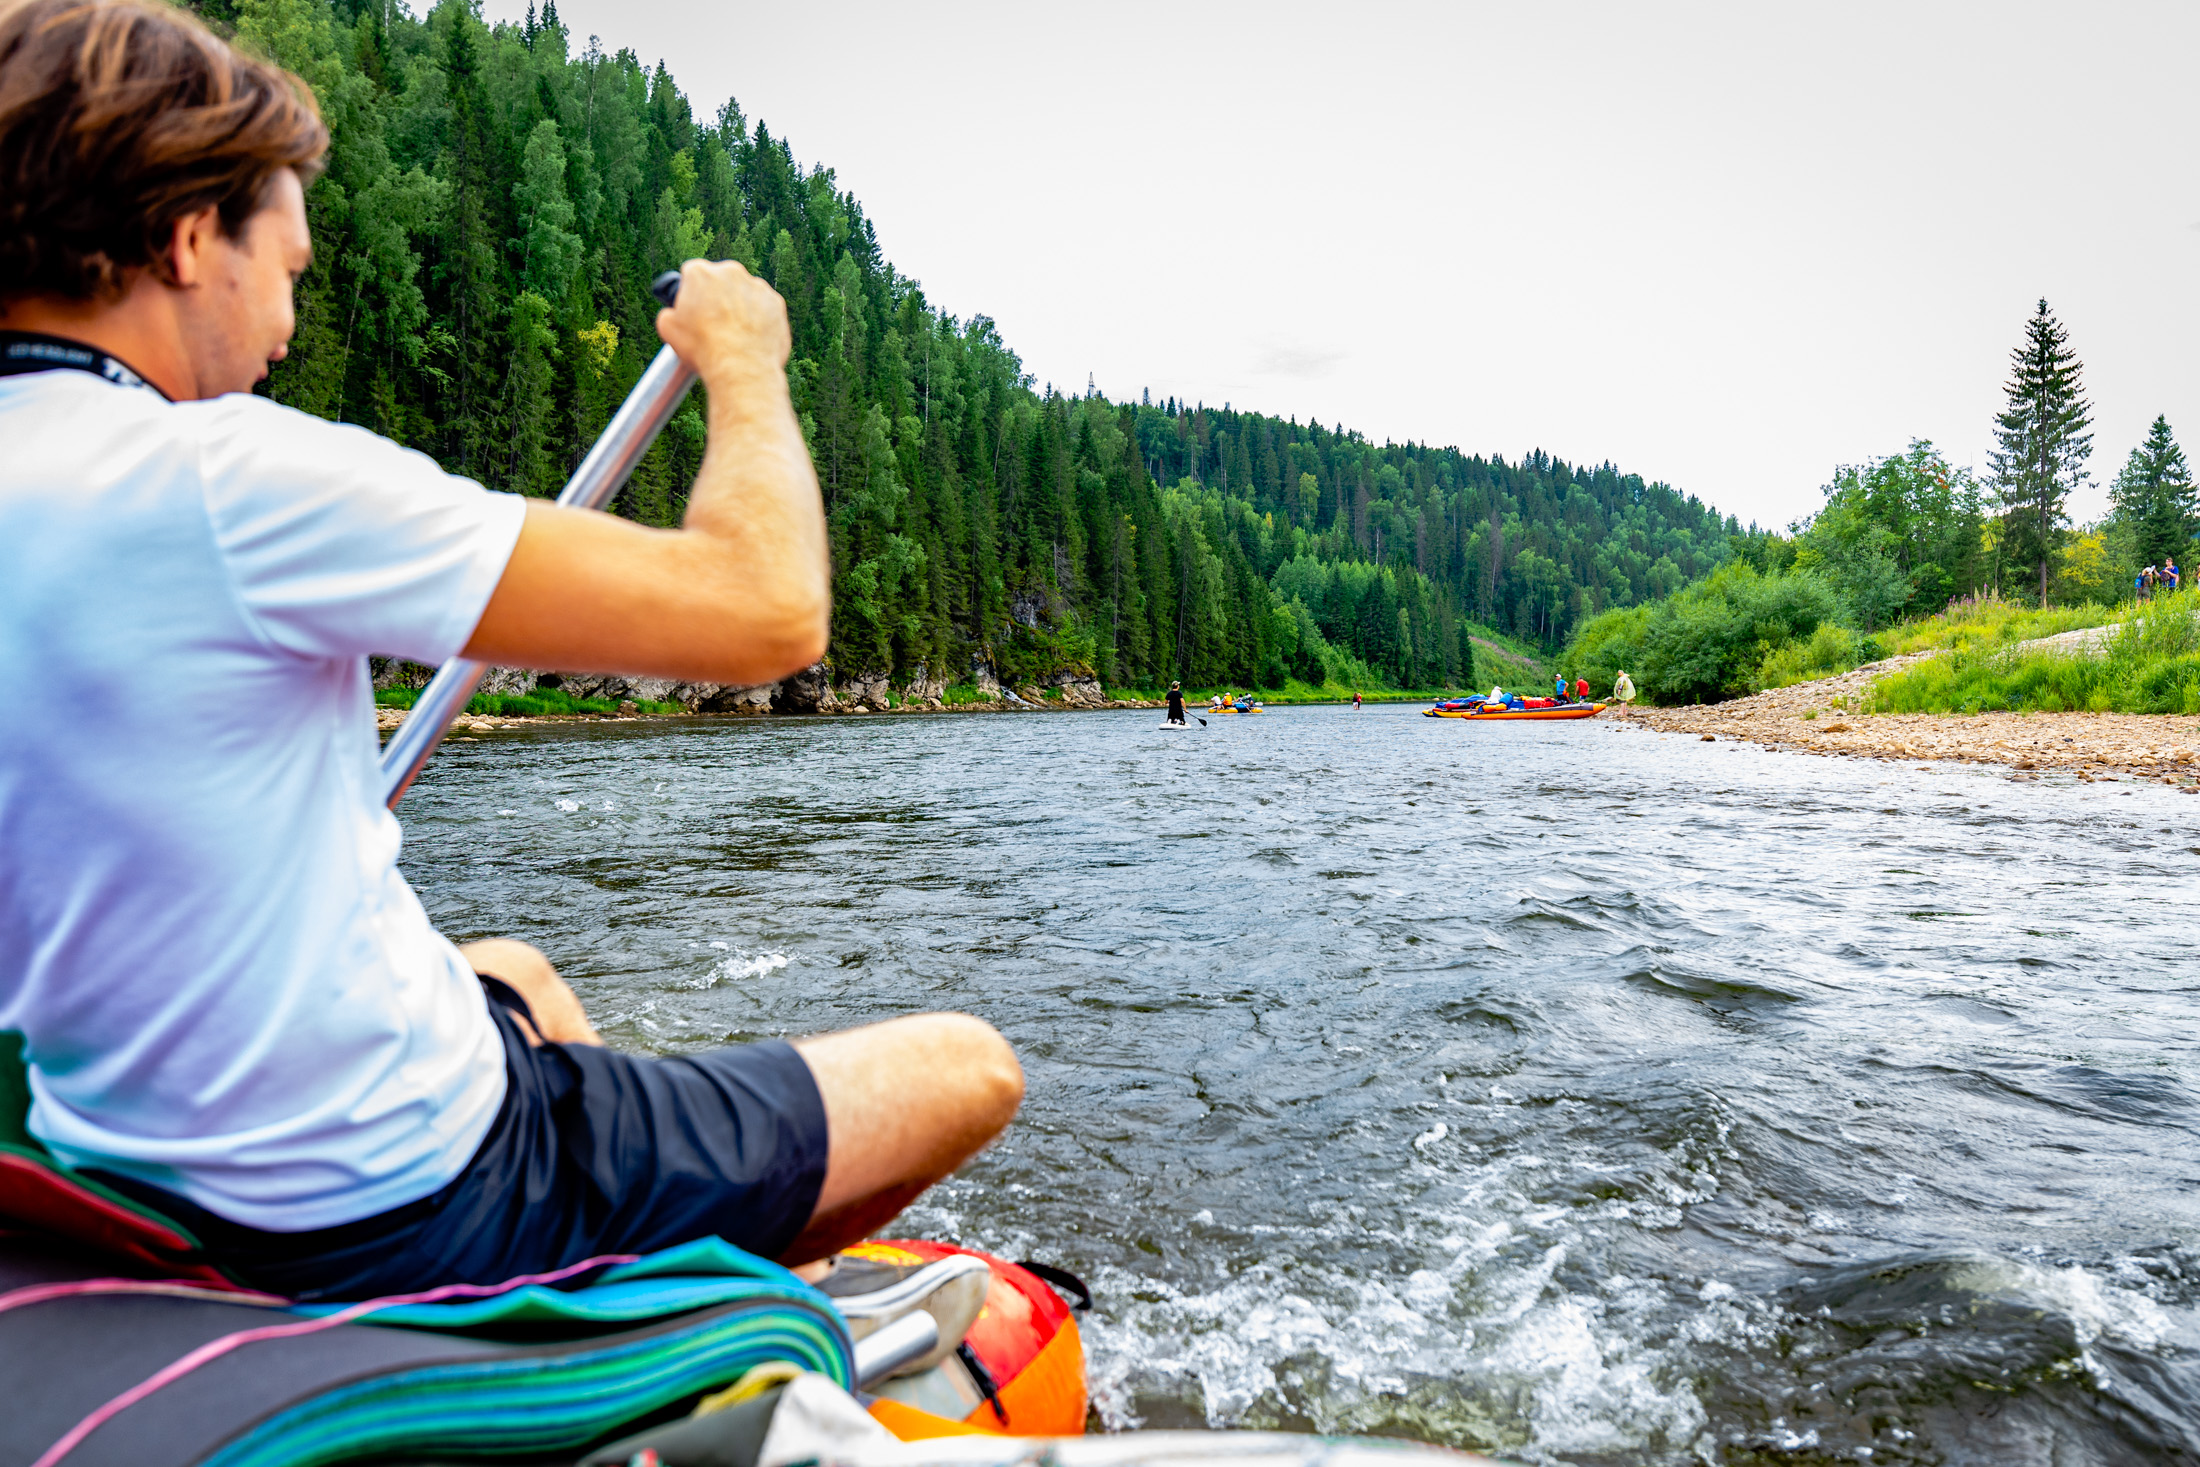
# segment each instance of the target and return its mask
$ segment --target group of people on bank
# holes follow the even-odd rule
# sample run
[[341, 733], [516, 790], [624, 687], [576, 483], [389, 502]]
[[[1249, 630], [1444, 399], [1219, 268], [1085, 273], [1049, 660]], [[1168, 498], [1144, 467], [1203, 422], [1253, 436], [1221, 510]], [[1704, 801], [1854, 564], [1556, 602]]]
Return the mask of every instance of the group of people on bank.
[[2172, 593], [2179, 589], [2181, 574], [2172, 557], [2166, 557], [2160, 567], [2149, 564], [2135, 575], [2135, 588], [2136, 598], [2141, 601], [2149, 600], [2159, 589]]

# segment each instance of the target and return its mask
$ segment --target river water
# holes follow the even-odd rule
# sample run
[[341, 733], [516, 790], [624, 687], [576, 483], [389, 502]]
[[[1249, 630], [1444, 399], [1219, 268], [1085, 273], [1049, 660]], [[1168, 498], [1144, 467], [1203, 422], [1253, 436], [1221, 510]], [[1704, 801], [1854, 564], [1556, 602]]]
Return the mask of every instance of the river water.
[[2200, 1149], [2195, 1148], [2200, 804], [2157, 786], [2017, 783], [1993, 772], [1802, 757], [1594, 723], [1469, 726], [1376, 707], [1283, 710], [1164, 733], [1152, 713], [719, 721], [524, 729], [448, 745], [406, 803], [406, 871], [452, 936], [524, 936], [558, 961], [613, 1044], [665, 1052], [952, 1007], [992, 1020], [1023, 1055], [1030, 1097], [1008, 1137], [896, 1225], [1083, 1273], [1101, 1298], [1086, 1331], [1102, 1425], [1262, 1425], [1394, 1434], [1566, 1463], [2110, 1463], [2200, 1460]]

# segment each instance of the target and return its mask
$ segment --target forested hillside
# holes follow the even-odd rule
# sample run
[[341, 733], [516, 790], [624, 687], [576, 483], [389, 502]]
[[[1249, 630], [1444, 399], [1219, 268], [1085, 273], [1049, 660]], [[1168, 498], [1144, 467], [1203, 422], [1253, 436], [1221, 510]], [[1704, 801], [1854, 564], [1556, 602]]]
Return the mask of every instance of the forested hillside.
[[[1554, 648], [1588, 615], [1666, 594], [1730, 559], [1737, 527], [1694, 499], [1606, 466], [1584, 471], [1535, 452], [1516, 462], [1412, 444], [1376, 444], [1349, 430], [1181, 403], [1119, 402], [1038, 388], [989, 319], [947, 317], [883, 257], [873, 224], [827, 168], [810, 168], [732, 100], [700, 119], [662, 66], [569, 37], [551, 3], [524, 25], [489, 27], [461, 0], [416, 17], [392, 0], [196, 0], [200, 14], [310, 79], [333, 129], [329, 170], [308, 195], [318, 254], [301, 288], [299, 336], [268, 390], [305, 411], [366, 424], [498, 489], [553, 494], [656, 348], [649, 278], [693, 255], [738, 258], [788, 299], [796, 345], [789, 375], [832, 521], [836, 604], [830, 657], [836, 676], [960, 682], [983, 663], [1011, 682], [1088, 669], [1112, 685], [1280, 685], [1288, 678], [1431, 688], [1473, 680], [1469, 619]], [[691, 404], [640, 468], [616, 508], [650, 523], [675, 522], [703, 447], [702, 415]]]

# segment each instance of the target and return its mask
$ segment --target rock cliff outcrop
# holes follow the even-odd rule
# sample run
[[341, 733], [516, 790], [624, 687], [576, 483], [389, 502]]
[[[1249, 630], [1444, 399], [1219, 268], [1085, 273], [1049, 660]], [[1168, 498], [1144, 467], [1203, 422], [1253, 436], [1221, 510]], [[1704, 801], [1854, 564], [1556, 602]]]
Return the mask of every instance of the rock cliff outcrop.
[[[834, 684], [831, 668], [819, 662], [776, 684], [741, 686], [602, 674], [540, 673], [525, 669], [496, 667], [486, 672], [479, 690], [487, 694], [522, 695], [541, 688], [559, 689], [575, 699], [604, 700], [623, 705], [672, 703], [694, 713], [744, 715], [808, 715], [859, 712], [945, 710], [946, 684], [920, 665], [907, 685], [895, 691], [884, 674], [858, 675]], [[991, 666], [974, 658], [970, 676], [980, 701], [956, 705], [962, 710], [1126, 707], [1140, 705], [1111, 699], [1087, 668], [1057, 671], [1044, 686], [1029, 683], [1013, 692], [1004, 690]], [[425, 686], [435, 669], [392, 659], [373, 659], [371, 670], [376, 689]]]

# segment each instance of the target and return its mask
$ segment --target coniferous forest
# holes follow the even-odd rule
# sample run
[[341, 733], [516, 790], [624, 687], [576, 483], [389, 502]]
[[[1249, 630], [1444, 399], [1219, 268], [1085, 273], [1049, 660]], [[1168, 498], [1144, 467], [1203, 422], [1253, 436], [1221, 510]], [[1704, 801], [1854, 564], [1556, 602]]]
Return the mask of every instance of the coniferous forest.
[[[550, 0], [523, 24], [488, 26], [464, 0], [416, 16], [394, 0], [194, 0], [202, 17], [310, 81], [333, 133], [327, 170], [307, 195], [317, 255], [300, 287], [298, 334], [266, 390], [300, 410], [369, 426], [493, 488], [554, 495], [657, 348], [650, 278], [692, 256], [739, 259], [787, 298], [795, 342], [789, 377], [832, 522], [835, 606], [829, 658], [834, 677], [963, 683], [982, 665], [1010, 683], [1089, 673], [1114, 686], [1283, 686], [1287, 680], [1425, 689], [1474, 681], [1472, 623], [1552, 649], [1595, 613], [1662, 597], [1733, 558], [1740, 527], [1691, 497], [1606, 466], [1581, 469], [1535, 451], [1515, 461], [1415, 443], [1375, 443], [1346, 428], [1172, 401], [1119, 401], [1037, 385], [988, 317], [949, 317], [887, 261], [861, 204], [732, 101], [700, 118], [664, 67], [568, 34]], [[704, 445], [703, 416], [691, 401], [637, 471], [615, 508], [645, 523], [676, 523]]]

